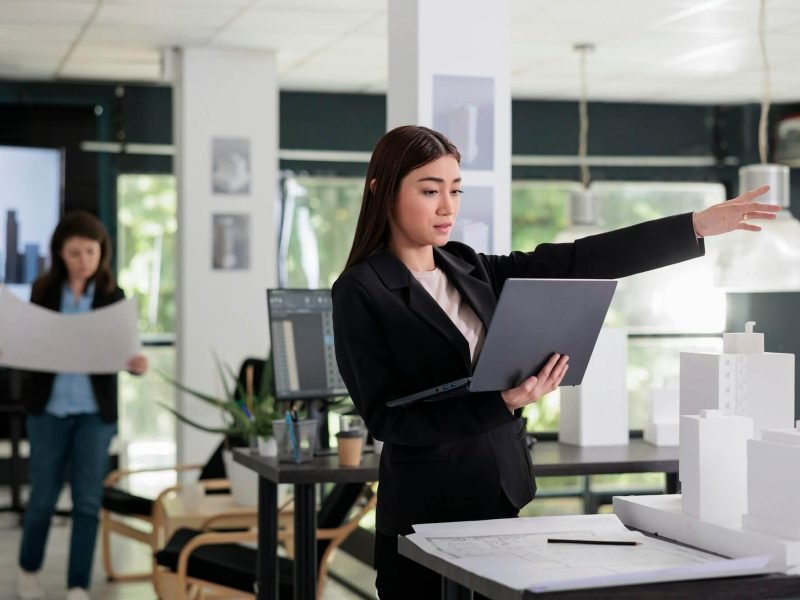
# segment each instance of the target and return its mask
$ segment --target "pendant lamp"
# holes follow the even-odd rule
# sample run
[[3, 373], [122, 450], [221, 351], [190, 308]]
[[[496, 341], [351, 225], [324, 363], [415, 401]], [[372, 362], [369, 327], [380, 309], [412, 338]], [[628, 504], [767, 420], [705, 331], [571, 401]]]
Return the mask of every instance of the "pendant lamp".
[[727, 291], [756, 292], [800, 291], [800, 223], [792, 215], [790, 209], [790, 171], [788, 166], [768, 163], [767, 123], [770, 104], [770, 72], [766, 44], [766, 0], [760, 0], [758, 32], [763, 68], [763, 88], [758, 136], [760, 164], [748, 165], [739, 169], [739, 193], [767, 184], [771, 187], [767, 195], [759, 198], [758, 202], [777, 204], [783, 208], [773, 221], [757, 221], [763, 231], [757, 233], [738, 231], [726, 235], [711, 244], [718, 246], [719, 251], [715, 269], [715, 284]]
[[589, 122], [588, 115], [588, 89], [586, 73], [586, 58], [587, 54], [594, 51], [594, 44], [583, 43], [574, 45], [574, 50], [580, 54], [580, 78], [579, 119], [579, 143], [578, 154], [581, 177], [581, 187], [571, 192], [569, 202], [569, 215], [570, 223], [568, 227], [557, 234], [554, 240], [555, 243], [572, 242], [582, 237], [604, 231], [599, 224], [599, 208], [596, 196], [590, 188], [591, 178], [587, 159]]

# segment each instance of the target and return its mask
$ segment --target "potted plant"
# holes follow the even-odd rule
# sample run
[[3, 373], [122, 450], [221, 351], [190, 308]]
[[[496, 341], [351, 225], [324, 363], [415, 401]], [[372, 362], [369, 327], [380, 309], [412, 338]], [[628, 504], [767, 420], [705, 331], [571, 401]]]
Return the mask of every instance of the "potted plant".
[[223, 434], [226, 448], [223, 455], [226, 471], [234, 497], [238, 503], [249, 505], [257, 503], [257, 475], [234, 461], [230, 447], [243, 445], [252, 447], [258, 444], [260, 453], [273, 456], [277, 454], [277, 446], [272, 435], [272, 420], [280, 418], [272, 388], [273, 366], [271, 353], [260, 367], [259, 361], [249, 359], [244, 362], [240, 374], [235, 373], [228, 365], [224, 365], [215, 354], [215, 360], [224, 391], [224, 397], [219, 398], [190, 387], [162, 372], [158, 373], [178, 389], [201, 401], [216, 407], [222, 411], [225, 424], [221, 426], [207, 425], [185, 415], [172, 407], [160, 404], [169, 411], [180, 421], [204, 431]]

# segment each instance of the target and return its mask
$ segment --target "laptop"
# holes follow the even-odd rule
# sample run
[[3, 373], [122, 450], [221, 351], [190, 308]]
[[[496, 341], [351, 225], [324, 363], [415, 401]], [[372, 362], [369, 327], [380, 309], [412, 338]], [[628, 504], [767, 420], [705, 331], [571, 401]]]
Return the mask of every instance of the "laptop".
[[569, 368], [560, 385], [573, 386], [581, 383], [617, 284], [617, 280], [577, 279], [511, 279], [506, 281], [499, 299], [472, 376], [449, 382], [406, 396], [389, 401], [387, 405], [391, 407], [403, 406], [424, 401], [437, 401], [468, 392], [498, 391], [516, 387], [529, 376], [537, 374], [554, 352], [569, 355]]

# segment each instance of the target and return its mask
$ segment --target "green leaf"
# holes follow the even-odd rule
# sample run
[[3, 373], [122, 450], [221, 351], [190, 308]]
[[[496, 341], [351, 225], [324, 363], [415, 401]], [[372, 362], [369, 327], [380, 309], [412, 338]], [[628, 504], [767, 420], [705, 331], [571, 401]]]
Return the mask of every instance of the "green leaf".
[[174, 379], [162, 371], [158, 370], [156, 372], [163, 378], [180, 390], [219, 408], [226, 409], [226, 401], [212, 396], [190, 387]]
[[[213, 355], [215, 363], [217, 368], [221, 383], [225, 392], [228, 401], [235, 401], [235, 394], [232, 388], [230, 390], [226, 384], [225, 369], [221, 360], [218, 355], [214, 351]], [[234, 382], [236, 379], [234, 376]]]
[[241, 429], [232, 427], [224, 428], [226, 427], [213, 427], [202, 424], [186, 417], [171, 407], [159, 402], [161, 407], [167, 410], [175, 416], [180, 421], [194, 427], [207, 432], [223, 434], [227, 436], [235, 434], [241, 434], [244, 432]]

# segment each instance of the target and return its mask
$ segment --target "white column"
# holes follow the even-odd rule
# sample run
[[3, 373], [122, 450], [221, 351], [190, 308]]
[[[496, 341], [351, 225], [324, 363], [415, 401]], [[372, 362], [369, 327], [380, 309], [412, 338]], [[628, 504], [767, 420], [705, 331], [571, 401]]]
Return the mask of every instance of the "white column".
[[[189, 48], [177, 52], [174, 112], [176, 151], [175, 167], [178, 183], [177, 378], [186, 385], [220, 396], [224, 394], [213, 356], [214, 352], [236, 371], [245, 356], [265, 357], [269, 345], [265, 289], [276, 284], [276, 232], [275, 218], [278, 130], [278, 87], [274, 53], [237, 50]], [[203, 462], [221, 438], [180, 424], [178, 428], [178, 459], [182, 462]], [[185, 394], [178, 394], [177, 409], [195, 420], [220, 425], [221, 412]]]
[[510, 252], [511, 110], [510, 77], [510, 0], [486, 2], [464, 2], [460, 0], [389, 0], [388, 10], [389, 32], [389, 77], [387, 99], [387, 128], [411, 124], [431, 127], [444, 133], [456, 143], [462, 155], [461, 166], [465, 192], [458, 222], [451, 238], [468, 243], [479, 251], [505, 253]]

